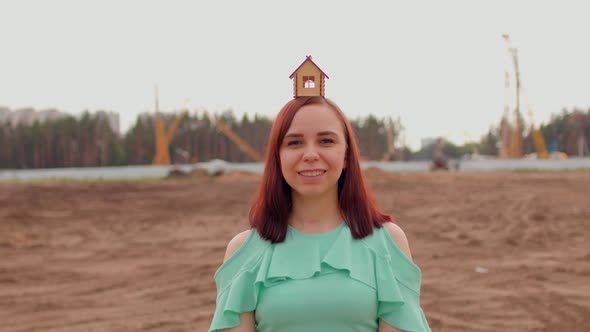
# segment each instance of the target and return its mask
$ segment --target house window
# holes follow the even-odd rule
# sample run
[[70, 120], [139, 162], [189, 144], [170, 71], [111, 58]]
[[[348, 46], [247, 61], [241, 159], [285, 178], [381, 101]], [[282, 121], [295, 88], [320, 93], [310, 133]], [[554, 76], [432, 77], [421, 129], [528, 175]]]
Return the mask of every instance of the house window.
[[303, 76], [303, 84], [304, 88], [308, 89], [312, 89], [315, 88], [315, 77], [313, 76]]

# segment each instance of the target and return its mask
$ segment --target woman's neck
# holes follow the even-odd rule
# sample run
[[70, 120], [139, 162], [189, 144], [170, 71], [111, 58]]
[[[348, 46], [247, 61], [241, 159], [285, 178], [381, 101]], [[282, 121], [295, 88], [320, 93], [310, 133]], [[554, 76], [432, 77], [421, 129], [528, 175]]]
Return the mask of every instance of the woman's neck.
[[310, 233], [328, 231], [336, 227], [343, 222], [343, 217], [339, 207], [337, 193], [337, 192], [332, 195], [308, 196], [302, 196], [295, 193], [292, 196], [293, 206], [289, 220], [289, 224], [299, 230]]

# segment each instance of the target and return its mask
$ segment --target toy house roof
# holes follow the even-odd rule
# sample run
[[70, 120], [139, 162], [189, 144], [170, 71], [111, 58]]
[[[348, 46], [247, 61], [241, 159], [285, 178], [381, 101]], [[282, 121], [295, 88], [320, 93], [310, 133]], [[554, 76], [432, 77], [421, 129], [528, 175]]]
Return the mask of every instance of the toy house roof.
[[289, 77], [291, 79], [292, 79], [296, 72], [308, 61], [312, 63], [326, 78], [329, 78], [327, 74], [324, 72], [312, 61], [311, 56], [306, 56], [306, 60], [299, 65]]

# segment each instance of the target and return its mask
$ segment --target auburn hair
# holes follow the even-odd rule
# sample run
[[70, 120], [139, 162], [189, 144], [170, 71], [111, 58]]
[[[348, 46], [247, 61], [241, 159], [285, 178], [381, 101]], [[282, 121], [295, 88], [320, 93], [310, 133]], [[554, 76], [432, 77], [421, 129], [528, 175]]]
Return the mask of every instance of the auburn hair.
[[354, 238], [359, 239], [372, 234], [374, 227], [380, 228], [383, 223], [393, 221], [391, 216], [382, 212], [377, 206], [368, 188], [361, 168], [357, 140], [354, 130], [340, 108], [331, 100], [318, 96], [311, 97], [298, 97], [286, 103], [280, 111], [274, 121], [269, 135], [264, 172], [257, 192], [254, 197], [249, 214], [250, 225], [257, 230], [261, 237], [274, 243], [285, 241], [288, 225], [288, 219], [292, 209], [291, 198], [291, 188], [284, 178], [281, 170], [280, 157], [280, 148], [296, 113], [305, 105], [324, 104], [332, 108], [341, 122], [343, 127], [347, 146], [346, 153], [346, 165], [338, 181], [338, 198], [340, 210]]

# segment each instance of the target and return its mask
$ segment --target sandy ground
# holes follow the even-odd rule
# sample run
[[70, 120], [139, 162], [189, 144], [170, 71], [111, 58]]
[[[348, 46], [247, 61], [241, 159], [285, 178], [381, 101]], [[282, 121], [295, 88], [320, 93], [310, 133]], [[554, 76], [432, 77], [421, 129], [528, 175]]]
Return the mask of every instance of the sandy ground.
[[[196, 177], [153, 182], [101, 183], [74, 182], [57, 183], [0, 184], [0, 331], [22, 332], [27, 331], [207, 331], [215, 303], [214, 273], [221, 261], [227, 243], [236, 232], [247, 228], [248, 202], [258, 182], [258, 176], [233, 173], [214, 178]], [[422, 304], [433, 331], [590, 331], [590, 172], [474, 173], [385, 174], [376, 170], [368, 170], [367, 175], [381, 207], [394, 215], [408, 236], [415, 260], [423, 272]]]

